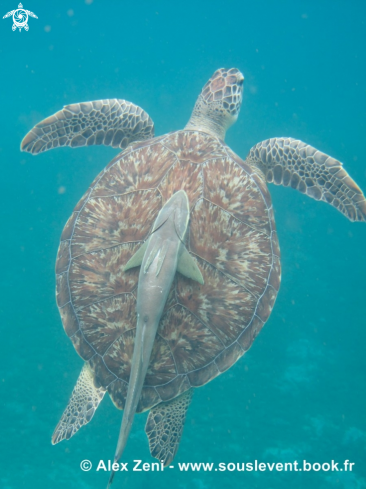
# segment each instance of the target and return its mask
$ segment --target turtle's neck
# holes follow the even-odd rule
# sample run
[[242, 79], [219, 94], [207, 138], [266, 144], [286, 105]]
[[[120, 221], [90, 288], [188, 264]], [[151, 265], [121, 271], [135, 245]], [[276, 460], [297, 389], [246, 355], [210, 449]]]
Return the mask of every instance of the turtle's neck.
[[225, 139], [226, 132], [230, 124], [223, 110], [216, 106], [208, 105], [203, 99], [201, 94], [197, 100], [190, 118], [184, 130], [194, 130], [201, 131], [223, 140]]
[[195, 130], [203, 132], [223, 140], [225, 139], [226, 132], [226, 128], [221, 124], [211, 119], [204, 117], [200, 114], [195, 114], [193, 111], [192, 115], [184, 129], [187, 130]]

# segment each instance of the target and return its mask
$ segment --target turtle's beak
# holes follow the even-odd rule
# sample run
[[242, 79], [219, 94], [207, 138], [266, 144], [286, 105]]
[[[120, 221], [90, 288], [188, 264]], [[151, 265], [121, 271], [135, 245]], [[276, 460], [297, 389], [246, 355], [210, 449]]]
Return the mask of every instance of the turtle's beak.
[[237, 75], [237, 82], [240, 86], [244, 81], [244, 77], [242, 73], [240, 71]]

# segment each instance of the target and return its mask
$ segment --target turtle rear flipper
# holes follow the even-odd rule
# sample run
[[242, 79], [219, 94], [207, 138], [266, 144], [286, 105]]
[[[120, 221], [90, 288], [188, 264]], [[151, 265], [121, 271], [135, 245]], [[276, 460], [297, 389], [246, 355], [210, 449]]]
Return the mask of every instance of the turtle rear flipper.
[[299, 140], [291, 138], [273, 138], [261, 142], [250, 149], [246, 162], [259, 168], [263, 173], [267, 182], [294, 188], [314, 199], [324, 201], [335, 207], [351, 221], [366, 221], [366, 200], [360, 188], [343, 168], [342, 163]]
[[182, 434], [187, 411], [192, 399], [194, 389], [190, 389], [171, 401], [161, 403], [152, 408], [150, 412], [146, 423], [145, 430], [149, 440], [150, 451], [151, 455], [167, 466], [172, 462], [178, 450], [180, 441]]
[[67, 406], [61, 418], [54, 431], [52, 438], [52, 444], [56, 444], [65, 439], [70, 439], [80, 428], [91, 420], [106, 391], [104, 388], [97, 388], [94, 386], [93, 375], [87, 362], [82, 369]]
[[79, 103], [66, 106], [61, 110], [40, 122], [25, 136], [21, 144], [21, 150], [31, 153], [36, 154], [52, 149], [63, 146], [77, 147], [95, 145], [104, 145], [124, 149], [132, 142], [146, 140], [154, 137], [154, 123], [147, 113], [139, 107], [127, 101], [118, 99], [107, 99], [95, 101]]

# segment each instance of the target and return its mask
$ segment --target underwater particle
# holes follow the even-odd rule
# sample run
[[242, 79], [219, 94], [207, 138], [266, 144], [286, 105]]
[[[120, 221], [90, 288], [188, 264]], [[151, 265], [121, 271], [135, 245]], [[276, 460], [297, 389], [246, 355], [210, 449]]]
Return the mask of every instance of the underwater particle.
[[74, 10], [72, 9], [70, 9], [67, 11], [67, 15], [70, 17], [74, 16]]
[[45, 32], [47, 32], [47, 33], [51, 31], [51, 26], [50, 25], [46, 25], [44, 28]]
[[89, 5], [93, 3], [93, 0], [85, 0], [85, 4]]
[[62, 195], [63, 194], [66, 192], [66, 188], [64, 186], [60, 186], [58, 189], [58, 194]]

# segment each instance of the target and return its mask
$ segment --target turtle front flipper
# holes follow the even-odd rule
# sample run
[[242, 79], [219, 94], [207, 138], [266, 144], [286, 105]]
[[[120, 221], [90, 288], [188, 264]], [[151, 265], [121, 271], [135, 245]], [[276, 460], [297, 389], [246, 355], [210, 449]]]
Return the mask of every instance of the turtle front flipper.
[[315, 199], [324, 201], [335, 207], [351, 221], [366, 221], [366, 200], [360, 188], [342, 167], [342, 163], [299, 140], [288, 138], [272, 138], [259, 143], [251, 149], [247, 157], [246, 162], [255, 167], [259, 168], [268, 182], [278, 185], [289, 186]]
[[54, 431], [52, 438], [52, 444], [56, 444], [65, 439], [70, 439], [80, 428], [91, 420], [96, 410], [103, 398], [106, 391], [103, 387], [95, 388], [93, 375], [87, 362], [82, 369], [67, 406], [61, 418]]
[[66, 106], [61, 110], [40, 122], [25, 136], [21, 144], [21, 150], [31, 153], [36, 154], [52, 149], [63, 146], [77, 147], [95, 145], [104, 145], [124, 149], [132, 142], [146, 140], [154, 137], [154, 123], [147, 113], [133, 103], [117, 99], [107, 99], [95, 101], [79, 103]]
[[150, 412], [146, 423], [145, 430], [149, 440], [150, 453], [154, 457], [163, 462], [164, 466], [168, 466], [173, 460], [178, 450], [180, 441], [183, 431], [187, 411], [192, 399], [194, 389], [190, 389], [171, 401], [161, 403], [152, 408]]

